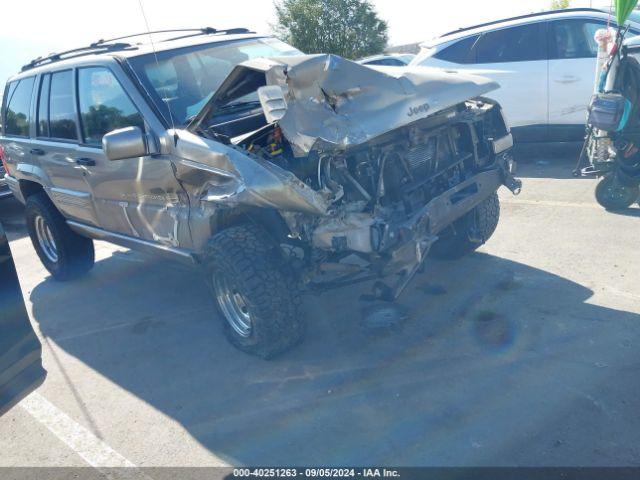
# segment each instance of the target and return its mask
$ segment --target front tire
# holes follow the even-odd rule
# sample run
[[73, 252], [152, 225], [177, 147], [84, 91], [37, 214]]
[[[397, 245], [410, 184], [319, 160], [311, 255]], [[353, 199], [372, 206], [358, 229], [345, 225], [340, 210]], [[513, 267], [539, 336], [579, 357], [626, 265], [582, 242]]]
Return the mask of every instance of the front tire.
[[597, 185], [595, 191], [595, 196], [598, 203], [607, 210], [613, 211], [626, 209], [632, 205], [637, 200], [640, 195], [640, 187], [637, 185], [625, 185], [619, 181], [615, 172], [612, 172], [603, 177]]
[[228, 228], [215, 235], [208, 245], [205, 262], [212, 284], [212, 292], [224, 319], [224, 332], [230, 343], [244, 352], [264, 358], [271, 358], [289, 349], [302, 339], [304, 328], [303, 321], [299, 318], [297, 297], [278, 247], [265, 231], [253, 225], [241, 225]]
[[450, 227], [440, 234], [440, 238], [431, 246], [430, 255], [435, 258], [449, 260], [458, 259], [474, 251], [489, 240], [497, 228], [500, 215], [500, 207], [498, 195], [494, 193], [458, 220]]
[[72, 231], [61, 214], [43, 191], [28, 197], [25, 207], [27, 228], [32, 242], [37, 254], [45, 267], [56, 280], [65, 281], [76, 278], [88, 272], [93, 267], [95, 260], [94, 246], [92, 240], [81, 236]]

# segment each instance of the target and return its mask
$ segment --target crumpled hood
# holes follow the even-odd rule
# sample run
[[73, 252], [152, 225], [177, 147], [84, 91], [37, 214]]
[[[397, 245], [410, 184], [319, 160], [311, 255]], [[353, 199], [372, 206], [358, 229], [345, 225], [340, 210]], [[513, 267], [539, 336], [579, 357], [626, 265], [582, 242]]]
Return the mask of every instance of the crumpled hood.
[[[287, 105], [286, 112], [279, 123], [284, 135], [293, 146], [296, 155], [304, 155], [317, 148], [345, 148], [367, 142], [385, 133], [414, 122], [469, 99], [483, 95], [500, 87], [497, 83], [483, 77], [450, 72], [426, 67], [389, 68], [364, 66], [337, 56], [323, 54], [250, 60], [237, 65], [195, 121], [198, 124], [223, 103], [264, 85], [278, 85], [283, 88]], [[256, 76], [257, 71], [265, 74]]]

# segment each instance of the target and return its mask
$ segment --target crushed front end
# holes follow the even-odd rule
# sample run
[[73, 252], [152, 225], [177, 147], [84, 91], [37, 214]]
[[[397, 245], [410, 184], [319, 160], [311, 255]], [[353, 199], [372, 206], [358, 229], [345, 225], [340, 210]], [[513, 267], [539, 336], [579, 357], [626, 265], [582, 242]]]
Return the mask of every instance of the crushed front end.
[[[453, 76], [442, 72], [410, 72], [392, 75], [330, 56], [310, 56], [285, 65], [278, 62], [242, 66], [230, 76], [232, 80], [194, 122], [193, 130], [211, 150], [219, 150], [210, 155], [196, 152], [199, 162], [233, 177], [232, 189], [224, 182], [223, 195], [215, 195], [216, 183], [199, 186], [193, 194], [202, 209], [217, 215], [226, 210], [243, 211], [249, 215], [256, 208], [275, 210], [286, 226], [278, 241], [294, 269], [306, 285], [333, 286], [399, 273], [396, 283], [388, 287], [385, 296], [396, 299], [411, 279], [440, 235], [504, 185], [517, 195], [522, 184], [513, 177], [512, 138], [498, 104], [480, 96], [498, 86], [478, 77]], [[247, 94], [248, 89], [257, 87], [265, 117], [264, 125], [215, 147], [229, 123], [215, 123], [215, 107]]]

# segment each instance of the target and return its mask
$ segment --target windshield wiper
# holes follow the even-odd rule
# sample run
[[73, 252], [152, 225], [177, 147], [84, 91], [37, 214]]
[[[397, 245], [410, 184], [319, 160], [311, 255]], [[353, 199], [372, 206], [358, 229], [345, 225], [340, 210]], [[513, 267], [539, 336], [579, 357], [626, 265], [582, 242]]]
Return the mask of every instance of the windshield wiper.
[[218, 108], [217, 111], [220, 112], [222, 111], [227, 112], [232, 110], [245, 109], [254, 108], [260, 106], [260, 101], [243, 101], [241, 102], [236, 102], [228, 104]]

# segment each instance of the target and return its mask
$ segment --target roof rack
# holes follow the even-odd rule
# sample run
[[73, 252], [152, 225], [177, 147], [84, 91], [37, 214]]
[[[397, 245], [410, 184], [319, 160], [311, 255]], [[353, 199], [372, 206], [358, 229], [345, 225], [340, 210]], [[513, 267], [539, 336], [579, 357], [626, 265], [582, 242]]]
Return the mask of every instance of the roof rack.
[[546, 11], [534, 13], [512, 17], [489, 22], [484, 23], [462, 28], [442, 34], [439, 38], [441, 38], [455, 34], [483, 27], [510, 21], [547, 15], [555, 13], [578, 12], [590, 12], [607, 13], [602, 10], [594, 8], [589, 8], [585, 7], [583, 8], [570, 8], [558, 10]]
[[210, 35], [214, 34], [227, 35], [251, 33], [256, 33], [244, 28], [235, 28], [219, 30], [211, 27], [205, 27], [203, 28], [162, 30], [138, 33], [109, 39], [101, 39], [87, 46], [74, 49], [58, 53], [53, 53], [45, 57], [38, 57], [22, 67], [21, 72], [40, 66], [71, 58], [87, 55], [137, 48], [135, 44], [120, 42], [120, 40], [128, 39], [152, 34], [185, 33], [182, 35], [162, 40], [162, 42], [170, 41], [202, 35]]
[[128, 43], [115, 43], [103, 45], [98, 45], [94, 43], [86, 47], [83, 47], [57, 53], [53, 53], [44, 57], [38, 57], [22, 67], [21, 72], [27, 71], [36, 67], [60, 61], [66, 59], [87, 55], [112, 51], [116, 51], [128, 49], [135, 49], [136, 47]]

